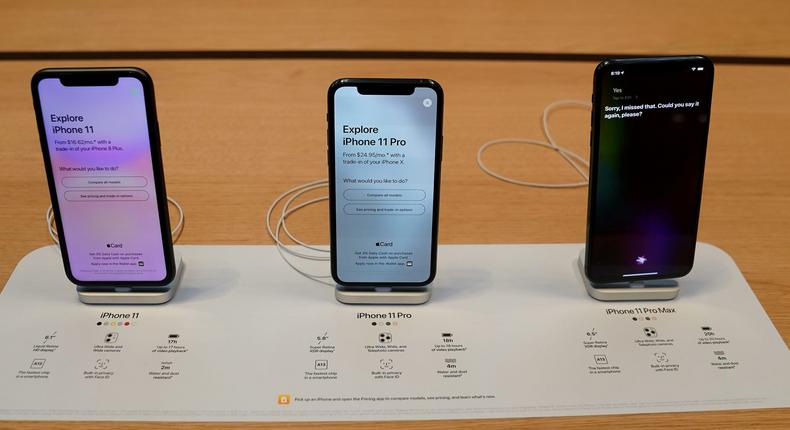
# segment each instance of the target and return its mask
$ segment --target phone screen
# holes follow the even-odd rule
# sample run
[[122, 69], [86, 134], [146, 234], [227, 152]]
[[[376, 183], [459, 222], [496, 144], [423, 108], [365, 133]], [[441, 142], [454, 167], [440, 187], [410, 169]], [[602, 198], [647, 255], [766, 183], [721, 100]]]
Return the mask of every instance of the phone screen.
[[669, 61], [613, 62], [599, 69], [596, 78], [597, 99], [595, 108], [587, 260], [587, 271], [591, 281], [608, 282], [676, 277], [687, 274], [693, 263], [699, 214], [710, 111], [713, 74], [713, 64], [701, 57], [692, 57], [681, 60]]
[[72, 276], [79, 281], [162, 281], [168, 275], [164, 252], [146, 111], [144, 88], [140, 80], [132, 77], [120, 77], [115, 85], [64, 85], [59, 78], [43, 78], [37, 85], [44, 129], [63, 235], [67, 251], [68, 263]]
[[334, 94], [334, 192], [336, 276], [343, 283], [426, 283], [432, 276], [434, 244], [434, 209], [437, 157], [437, 124], [441, 100], [434, 88], [417, 86], [408, 94], [363, 94], [354, 86], [342, 86]]

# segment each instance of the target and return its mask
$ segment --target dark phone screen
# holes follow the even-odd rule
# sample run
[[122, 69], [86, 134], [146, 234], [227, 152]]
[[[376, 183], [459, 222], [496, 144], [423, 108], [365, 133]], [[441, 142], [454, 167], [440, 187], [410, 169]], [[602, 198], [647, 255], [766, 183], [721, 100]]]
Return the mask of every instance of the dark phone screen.
[[594, 110], [594, 129], [592, 155], [587, 261], [587, 273], [594, 282], [609, 282], [676, 277], [686, 274], [692, 266], [696, 241], [710, 110], [713, 74], [712, 65], [707, 59], [694, 57], [680, 60], [613, 62], [600, 68], [596, 80], [597, 103]]

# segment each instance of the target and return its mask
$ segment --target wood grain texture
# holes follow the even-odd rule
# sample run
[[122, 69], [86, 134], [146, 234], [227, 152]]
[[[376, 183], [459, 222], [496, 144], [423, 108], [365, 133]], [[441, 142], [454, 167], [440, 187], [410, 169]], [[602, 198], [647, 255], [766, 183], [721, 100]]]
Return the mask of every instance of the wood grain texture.
[[[584, 242], [586, 190], [541, 190], [505, 184], [482, 173], [475, 164], [476, 149], [487, 139], [509, 136], [541, 137], [539, 118], [543, 107], [554, 100], [568, 98], [589, 100], [593, 63], [436, 61], [266, 60], [191, 61], [139, 61], [154, 77], [168, 190], [186, 209], [187, 220], [181, 244], [270, 244], [263, 225], [263, 216], [274, 196], [293, 185], [326, 176], [326, 88], [334, 78], [350, 76], [416, 76], [437, 79], [446, 90], [445, 139], [439, 237], [441, 243], [511, 243]], [[790, 337], [790, 259], [788, 219], [790, 179], [788, 170], [790, 123], [790, 68], [775, 66], [718, 66], [717, 71], [699, 239], [721, 247], [732, 255], [786, 342]], [[123, 63], [71, 62], [64, 64], [17, 61], [0, 66], [0, 131], [0, 188], [5, 200], [0, 216], [0, 280], [6, 280], [21, 256], [49, 242], [43, 220], [48, 198], [29, 88], [30, 75], [43, 66], [91, 66]], [[538, 428], [611, 427], [741, 427], [754, 424], [778, 428], [786, 427], [790, 410], [776, 410], [511, 420], [263, 425], [221, 424], [150, 424], [150, 428], [400, 428], [417, 429], [533, 426]], [[487, 158], [491, 165], [510, 175], [538, 180], [575, 180], [574, 173], [555, 155], [539, 148], [495, 148]], [[550, 120], [556, 139], [581, 153], [588, 153], [589, 114], [581, 109], [559, 111]], [[312, 243], [328, 243], [327, 206], [322, 204], [293, 217], [293, 231]], [[0, 428], [142, 428], [142, 424], [96, 423], [5, 422]]]
[[280, 2], [243, 0], [221, 1], [146, 1], [128, 2], [36, 0], [26, 1], [3, 0], [0, 4], [0, 52], [42, 51], [251, 50], [354, 50], [567, 53], [660, 54], [699, 53], [708, 55], [790, 57], [790, 34], [786, 30], [790, 17], [790, 3], [782, 0], [730, 1], [703, 0], [691, 2], [680, 0], [637, 2], [622, 0], [585, 1], [581, 0], [497, 0], [493, 1], [445, 0], [430, 2], [407, 0], [395, 2], [348, 0], [328, 2], [293, 0]]

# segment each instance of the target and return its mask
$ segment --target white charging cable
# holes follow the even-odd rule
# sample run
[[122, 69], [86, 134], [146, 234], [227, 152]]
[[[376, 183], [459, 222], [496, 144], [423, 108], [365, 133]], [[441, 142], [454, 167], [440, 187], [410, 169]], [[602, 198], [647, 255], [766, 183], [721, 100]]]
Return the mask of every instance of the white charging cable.
[[[167, 197], [168, 202], [177, 208], [179, 215], [178, 221], [175, 227], [171, 230], [172, 242], [176, 243], [183, 229], [184, 221], [184, 211], [180, 204], [174, 199], [170, 197]], [[52, 205], [50, 205], [47, 210], [45, 216], [49, 234], [52, 240], [55, 244], [59, 244], [59, 240], [55, 220], [54, 213]]]
[[[591, 103], [577, 100], [559, 100], [550, 104], [544, 109], [542, 117], [542, 131], [547, 141], [524, 138], [508, 138], [491, 140], [483, 144], [478, 150], [476, 159], [478, 165], [482, 171], [493, 177], [506, 182], [526, 186], [544, 188], [571, 188], [587, 186], [588, 180], [589, 162], [583, 157], [568, 149], [557, 144], [550, 131], [548, 121], [550, 114], [558, 109], [566, 107], [576, 107], [592, 109]], [[507, 177], [494, 171], [483, 162], [483, 154], [489, 147], [506, 144], [526, 144], [535, 145], [555, 151], [565, 159], [583, 179], [582, 181], [566, 183], [547, 183], [533, 182]]]
[[[265, 220], [268, 234], [275, 243], [279, 254], [288, 265], [298, 273], [314, 281], [330, 286], [335, 286], [333, 282], [327, 281], [331, 276], [310, 273], [297, 267], [285, 254], [298, 258], [315, 261], [330, 261], [329, 255], [330, 250], [326, 247], [320, 247], [308, 244], [298, 239], [288, 230], [286, 220], [293, 213], [307, 206], [328, 200], [328, 196], [322, 196], [311, 199], [291, 207], [297, 199], [308, 192], [328, 186], [328, 179], [315, 180], [292, 188], [277, 197], [268, 209]], [[272, 216], [277, 205], [286, 198], [289, 198], [283, 203], [279, 217], [273, 226], [272, 222]], [[296, 245], [288, 245], [280, 237], [281, 230]], [[303, 248], [304, 252], [297, 250]]]

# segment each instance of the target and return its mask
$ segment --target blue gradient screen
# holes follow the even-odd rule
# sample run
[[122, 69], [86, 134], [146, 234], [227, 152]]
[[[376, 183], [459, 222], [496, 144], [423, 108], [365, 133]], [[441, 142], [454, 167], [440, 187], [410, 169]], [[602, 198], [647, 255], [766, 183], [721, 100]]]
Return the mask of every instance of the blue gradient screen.
[[420, 283], [429, 280], [432, 263], [433, 212], [437, 125], [437, 94], [432, 88], [418, 87], [409, 95], [360, 94], [355, 86], [340, 87], [334, 94], [334, 124], [335, 216], [337, 276], [342, 282], [359, 283]]
[[599, 72], [597, 92], [599, 100], [595, 110], [597, 128], [592, 155], [587, 265], [587, 273], [592, 281], [606, 282], [677, 277], [686, 274], [692, 266], [696, 241], [706, 149], [713, 75], [712, 65], [704, 59], [677, 62], [617, 65], [613, 63]]

